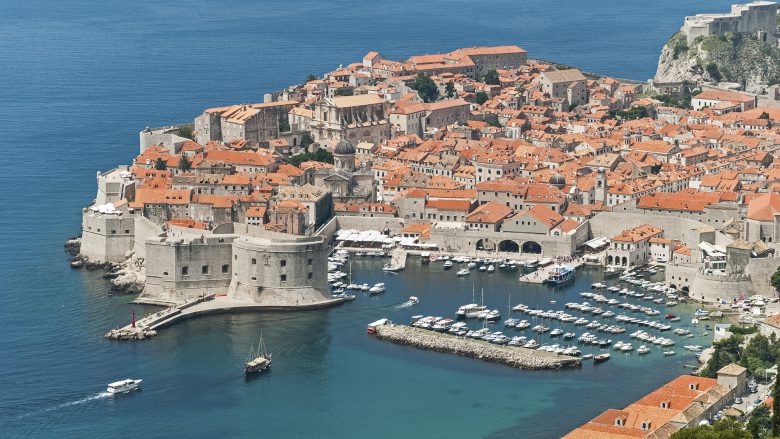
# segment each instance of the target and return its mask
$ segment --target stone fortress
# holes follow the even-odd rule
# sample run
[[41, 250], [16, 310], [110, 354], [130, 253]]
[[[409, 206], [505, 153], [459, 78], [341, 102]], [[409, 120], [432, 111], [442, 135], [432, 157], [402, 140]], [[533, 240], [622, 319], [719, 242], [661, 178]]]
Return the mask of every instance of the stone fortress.
[[331, 305], [338, 302], [331, 299], [327, 286], [327, 266], [328, 248], [322, 237], [299, 236], [269, 231], [258, 226], [236, 223], [224, 223], [209, 231], [158, 223], [144, 216], [142, 211], [131, 208], [125, 200], [133, 191], [132, 178], [126, 168], [120, 167], [111, 171], [98, 174], [98, 194], [94, 203], [82, 211], [82, 226], [81, 255], [94, 262], [120, 263], [131, 257], [142, 260], [146, 270], [144, 290], [137, 302], [165, 305], [186, 303], [206, 294], [226, 295], [231, 303], [250, 304], [256, 308], [312, 308]]
[[686, 36], [689, 44], [698, 37], [717, 35], [723, 35], [729, 32], [739, 34], [755, 36], [761, 41], [776, 45], [778, 40], [777, 33], [777, 18], [778, 4], [774, 2], [762, 1], [757, 1], [746, 4], [733, 4], [729, 13], [701, 14], [686, 17], [681, 30]]

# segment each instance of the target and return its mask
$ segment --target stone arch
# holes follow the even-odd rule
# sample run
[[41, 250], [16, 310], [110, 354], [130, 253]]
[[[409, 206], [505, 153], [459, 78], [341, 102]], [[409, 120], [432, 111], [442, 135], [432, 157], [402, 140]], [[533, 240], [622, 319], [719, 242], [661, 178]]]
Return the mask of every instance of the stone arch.
[[476, 243], [476, 250], [493, 251], [495, 250], [496, 246], [495, 242], [487, 238], [479, 239]]
[[608, 264], [609, 265], [613, 265], [613, 256], [611, 255], [609, 255], [607, 260]]
[[534, 241], [527, 241], [522, 244], [522, 253], [542, 254], [542, 248], [540, 244]]
[[623, 256], [625, 257], [622, 257], [622, 264], [623, 266], [627, 266], [628, 265], [628, 261], [627, 257]]
[[518, 243], [514, 241], [510, 240], [504, 240], [498, 243], [498, 251], [502, 252], [520, 253], [520, 247]]

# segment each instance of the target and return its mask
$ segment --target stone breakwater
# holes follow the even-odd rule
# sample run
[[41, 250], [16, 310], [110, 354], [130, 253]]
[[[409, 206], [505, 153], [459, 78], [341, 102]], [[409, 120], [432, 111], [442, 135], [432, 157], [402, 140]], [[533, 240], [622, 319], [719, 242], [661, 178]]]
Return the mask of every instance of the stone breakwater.
[[490, 362], [498, 363], [517, 368], [530, 370], [547, 369], [559, 369], [577, 367], [581, 366], [580, 359], [568, 356], [561, 356], [545, 352], [522, 348], [494, 345], [483, 341], [434, 332], [403, 325], [385, 325], [377, 328], [375, 335], [380, 339], [390, 341], [397, 344], [413, 346], [423, 349], [439, 352], [449, 353]]

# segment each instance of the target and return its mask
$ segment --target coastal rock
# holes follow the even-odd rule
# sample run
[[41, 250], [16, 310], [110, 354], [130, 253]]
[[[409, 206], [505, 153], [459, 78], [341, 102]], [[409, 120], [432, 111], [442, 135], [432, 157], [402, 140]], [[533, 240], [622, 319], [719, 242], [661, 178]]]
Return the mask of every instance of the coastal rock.
[[663, 47], [655, 77], [655, 82], [675, 82], [688, 81], [697, 85], [712, 84], [727, 82], [740, 84], [745, 91], [756, 93], [764, 93], [767, 86], [780, 82], [780, 49], [751, 37], [739, 34], [716, 35], [696, 38], [689, 46], [685, 33], [677, 32]]
[[522, 369], [560, 369], [581, 366], [581, 362], [577, 358], [552, 354], [529, 349], [499, 346], [476, 340], [423, 330], [403, 325], [385, 325], [377, 328], [376, 334], [378, 338], [398, 344], [415, 346], [422, 349], [453, 354], [503, 364]]
[[142, 340], [146, 338], [157, 336], [157, 331], [144, 328], [131, 328], [127, 329], [123, 328], [121, 329], [113, 329], [106, 333], [103, 337], [113, 340], [118, 340], [122, 341], [129, 340], [131, 341], [136, 340]]
[[112, 285], [111, 289], [113, 294], [138, 294], [142, 292], [144, 288], [146, 277], [144, 262], [143, 258], [132, 256], [106, 275], [113, 278], [111, 281]]
[[80, 237], [76, 236], [69, 239], [65, 242], [64, 246], [66, 251], [72, 256], [77, 256], [80, 251], [81, 241]]

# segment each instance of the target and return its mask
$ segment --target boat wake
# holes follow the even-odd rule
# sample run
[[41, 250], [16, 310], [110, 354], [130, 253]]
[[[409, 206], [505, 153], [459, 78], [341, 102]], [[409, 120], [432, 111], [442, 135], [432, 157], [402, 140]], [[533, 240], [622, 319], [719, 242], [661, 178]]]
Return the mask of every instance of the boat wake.
[[18, 419], [26, 418], [31, 416], [58, 410], [69, 407], [84, 404], [96, 400], [105, 398], [109, 398], [111, 394], [107, 392], [101, 392], [76, 400], [67, 402], [54, 406], [46, 408], [40, 410], [32, 411], [22, 415], [18, 416]]

